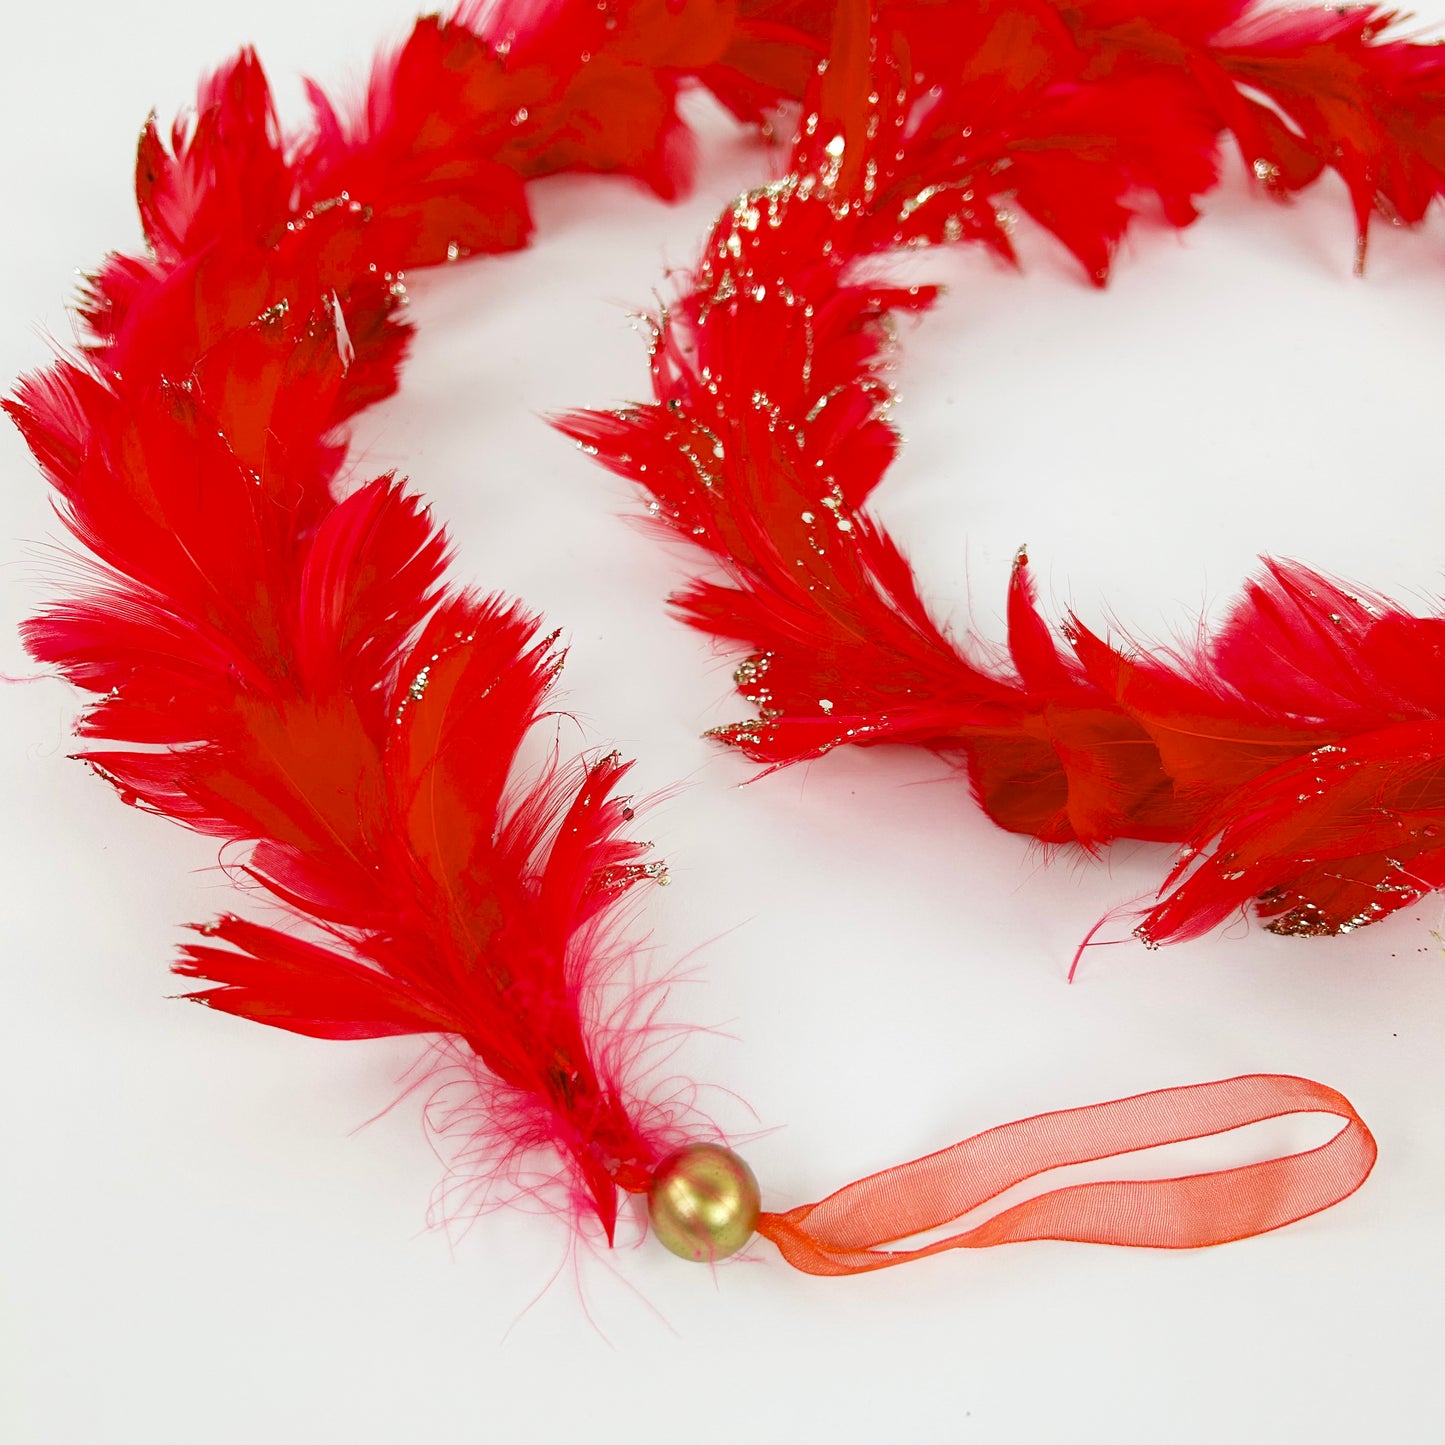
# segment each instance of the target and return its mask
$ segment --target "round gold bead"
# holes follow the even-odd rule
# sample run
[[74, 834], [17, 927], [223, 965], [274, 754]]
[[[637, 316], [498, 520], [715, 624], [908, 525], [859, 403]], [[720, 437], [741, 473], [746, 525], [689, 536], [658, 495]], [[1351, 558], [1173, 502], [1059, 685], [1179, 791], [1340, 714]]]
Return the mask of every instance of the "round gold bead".
[[649, 1215], [654, 1233], [664, 1246], [679, 1257], [700, 1262], [716, 1262], [740, 1251], [754, 1234], [760, 1210], [760, 1191], [752, 1170], [737, 1154], [716, 1144], [689, 1145], [671, 1154], [657, 1167], [649, 1194]]

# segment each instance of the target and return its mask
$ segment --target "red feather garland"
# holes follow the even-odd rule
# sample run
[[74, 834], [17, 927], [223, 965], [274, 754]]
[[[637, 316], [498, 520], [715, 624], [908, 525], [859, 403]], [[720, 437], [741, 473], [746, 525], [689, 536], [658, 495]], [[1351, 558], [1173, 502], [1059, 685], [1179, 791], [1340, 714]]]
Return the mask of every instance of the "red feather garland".
[[744, 197], [718, 223], [695, 274], [658, 323], [652, 353], [653, 405], [562, 418], [561, 429], [652, 496], [651, 513], [720, 563], [728, 582], [693, 581], [674, 600], [689, 624], [750, 651], [735, 677], [758, 716], [713, 734], [772, 767], [818, 756], [841, 744], [914, 743], [959, 759], [988, 815], [1008, 830], [1093, 849], [1121, 836], [1184, 843], [1185, 851], [1137, 931], [1150, 944], [1196, 936], [1251, 902], [1279, 933], [1336, 933], [1380, 918], [1445, 882], [1445, 697], [1421, 659], [1436, 652], [1445, 619], [1419, 618], [1292, 564], [1270, 563], [1218, 636], [1183, 658], [1110, 645], [1071, 619], [1062, 649], [1038, 611], [1022, 555], [1009, 594], [1008, 666], [968, 655], [932, 621], [904, 556], [864, 505], [896, 450], [880, 368], [891, 313], [926, 309], [933, 292], [881, 283], [876, 259], [900, 247], [976, 239], [1010, 260], [1009, 215], [1021, 210], [1055, 234], [1099, 284], [1116, 243], [1146, 201], [1175, 226], [1194, 219], [1193, 199], [1214, 184], [1218, 136], [1231, 131], [1265, 190], [1283, 198], [1333, 167], [1352, 191], [1361, 258], [1372, 213], [1413, 224], [1445, 186], [1445, 50], [1389, 38], [1390, 14], [1373, 9], [1266, 11], [1241, 2], [1178, 5], [1144, 0], [887, 3], [842, 3], [833, 51], [809, 94], [788, 180]]
[[[28, 648], [92, 695], [82, 757], [129, 801], [242, 849], [238, 873], [278, 905], [275, 925], [227, 914], [199, 929], [175, 966], [210, 1008], [317, 1038], [442, 1034], [475, 1092], [458, 1113], [485, 1187], [538, 1147], [559, 1155], [568, 1200], [613, 1238], [620, 1192], [648, 1193], [688, 1135], [683, 1104], [644, 1097], [648, 986], [609, 1015], [601, 994], [629, 956], [616, 905], [637, 883], [666, 876], [623, 831], [633, 818], [618, 754], [521, 771], [518, 750], [545, 717], [562, 654], [520, 605], [446, 586], [447, 539], [390, 475], [337, 495], [347, 418], [397, 386], [406, 269], [526, 243], [525, 179], [563, 169], [625, 172], [667, 196], [687, 181], [678, 89], [693, 79], [751, 121], [817, 79], [791, 179], [745, 197], [718, 227], [696, 285], [656, 334], [657, 406], [566, 424], [618, 470], [648, 472], [659, 511], [725, 564], [734, 585], [699, 582], [680, 601], [693, 624], [759, 648], [738, 679], [763, 716], [724, 735], [775, 764], [851, 742], [909, 741], [966, 753], [979, 796], [1004, 824], [1089, 846], [1119, 835], [1198, 838], [1145, 936], [1182, 936], [1252, 895], [1300, 932], [1367, 921], [1390, 893], [1434, 884], [1431, 846], [1403, 847], [1391, 826], [1434, 839], [1438, 700], [1400, 665], [1434, 643], [1434, 627], [1282, 567], [1254, 592], [1205, 660], [1136, 664], [1074, 625], [1066, 654], [1039, 617], [1022, 557], [1009, 600], [1012, 676], [970, 660], [929, 617], [904, 557], [862, 509], [896, 449], [879, 368], [890, 313], [927, 308], [934, 293], [867, 280], [853, 263], [900, 244], [975, 237], [1010, 255], [999, 195], [1049, 225], [1098, 278], [1141, 193], [1181, 225], [1215, 174], [1208, 57], [1314, 127], [1288, 143], [1382, 189], [1434, 194], [1433, 132], [1408, 106], [1360, 116], [1376, 55], [1427, 117], [1432, 76], [1408, 47], [1372, 47], [1378, 22], [1285, 25], [1224, 39], [1042, 4], [892, 4], [878, 28], [866, 3], [775, 0], [517, 0], [422, 20], [402, 48], [376, 65], [362, 112], [342, 117], [313, 86], [311, 132], [283, 137], [256, 58], [246, 53], [203, 86], [194, 120], [141, 136], [136, 186], [150, 257], [110, 257], [85, 294], [86, 352], [22, 383], [8, 408], [52, 484], [63, 523], [94, 559], [92, 586], [27, 623]], [[1302, 1079], [1257, 1075], [1018, 1121], [786, 1213], [752, 1215], [795, 1265], [826, 1275], [872, 1270], [948, 1249], [1043, 1237], [1169, 1248], [1204, 1246], [1279, 1227], [1346, 1198], [1371, 1171], [1374, 1140], [1343, 1096]], [[1045, 1171], [1304, 1111], [1336, 1114], [1342, 1132], [1310, 1151], [1179, 1179], [1070, 1185], [919, 1250], [882, 1250]], [[669, 1246], [708, 1259], [708, 1234]]]

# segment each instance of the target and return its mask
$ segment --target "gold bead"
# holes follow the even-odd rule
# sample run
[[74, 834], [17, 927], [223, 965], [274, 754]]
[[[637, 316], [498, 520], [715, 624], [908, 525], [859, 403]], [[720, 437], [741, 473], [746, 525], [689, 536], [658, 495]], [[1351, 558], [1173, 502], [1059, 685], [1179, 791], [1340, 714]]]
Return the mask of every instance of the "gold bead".
[[657, 1167], [649, 1193], [649, 1215], [654, 1233], [664, 1246], [683, 1259], [712, 1263], [738, 1253], [753, 1236], [760, 1211], [760, 1191], [752, 1170], [738, 1155], [720, 1145], [688, 1145], [669, 1156]]

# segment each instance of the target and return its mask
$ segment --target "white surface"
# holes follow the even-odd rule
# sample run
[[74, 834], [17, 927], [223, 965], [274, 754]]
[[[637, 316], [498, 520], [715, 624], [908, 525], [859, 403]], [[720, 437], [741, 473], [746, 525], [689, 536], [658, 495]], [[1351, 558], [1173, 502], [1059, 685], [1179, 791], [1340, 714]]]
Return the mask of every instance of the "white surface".
[[[402, 393], [359, 428], [367, 466], [404, 468], [455, 528], [460, 576], [519, 593], [572, 633], [569, 696], [589, 735], [638, 755], [641, 790], [685, 782], [650, 820], [675, 881], [645, 911], [660, 968], [690, 956], [700, 982], [674, 994], [677, 1018], [723, 1026], [688, 1042], [687, 1071], [748, 1101], [766, 1133], [746, 1148], [772, 1203], [784, 1206], [1021, 1114], [1257, 1069], [1308, 1074], [1346, 1091], [1379, 1135], [1382, 1160], [1371, 1183], [1346, 1205], [1280, 1234], [1197, 1255], [1026, 1245], [835, 1282], [794, 1274], [768, 1249], [711, 1277], [651, 1247], [571, 1260], [561, 1227], [520, 1213], [485, 1217], [455, 1245], [422, 1225], [437, 1171], [411, 1099], [356, 1134], [392, 1098], [419, 1045], [308, 1042], [167, 1001], [178, 927], [226, 905], [213, 845], [126, 809], [65, 755], [78, 696], [54, 680], [0, 690], [4, 960], [0, 983], [0, 1440], [25, 1445], [633, 1441], [1100, 1443], [1435, 1441], [1445, 1308], [1441, 901], [1335, 942], [1280, 940], [1254, 929], [1151, 955], [1133, 945], [1093, 951], [1072, 989], [1063, 980], [1074, 943], [1097, 915], [1160, 877], [1162, 850], [1125, 846], [1103, 863], [1039, 854], [991, 828], [940, 765], [915, 752], [845, 755], [738, 790], [746, 767], [698, 739], [703, 727], [736, 716], [725, 666], [662, 612], [676, 563], [616, 518], [635, 502], [534, 418], [545, 410], [641, 397], [644, 355], [624, 313], [647, 302], [665, 263], [687, 264], [714, 210], [767, 164], [752, 145], [713, 127], [695, 199], [671, 210], [621, 182], [565, 180], [536, 188], [536, 249], [417, 281], [418, 347]], [[1351, 223], [1335, 186], [1284, 212], [1230, 188], [1183, 240], [1140, 232], [1106, 296], [1089, 291], [1048, 243], [1026, 235], [1023, 277], [971, 255], [921, 263], [954, 284], [946, 307], [906, 339], [898, 377], [909, 450], [877, 499], [940, 607], [998, 634], [1009, 557], [1027, 539], [1051, 604], [1167, 636], [1228, 599], [1259, 550], [1297, 555], [1371, 585], [1421, 593], [1438, 587], [1445, 234], [1376, 234], [1369, 281], [1350, 279]], [[134, 136], [152, 105], [169, 117], [204, 68], [254, 40], [294, 115], [299, 70], [333, 84], [408, 18], [378, 0], [214, 6], [129, 2], [11, 6], [0, 64], [6, 218], [0, 234], [0, 377], [44, 364], [77, 268], [138, 239], [128, 192]], [[30, 460], [9, 428], [0, 433], [0, 672], [29, 674], [12, 627], [49, 593], [55, 525]], [[722, 1092], [718, 1115], [744, 1131], [750, 1118]]]

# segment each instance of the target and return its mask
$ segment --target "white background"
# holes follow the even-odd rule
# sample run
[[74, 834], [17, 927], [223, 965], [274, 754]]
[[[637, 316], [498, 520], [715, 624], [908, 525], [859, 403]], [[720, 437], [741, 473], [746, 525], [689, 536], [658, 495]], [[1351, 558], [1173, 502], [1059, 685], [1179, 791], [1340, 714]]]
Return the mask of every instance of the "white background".
[[[574, 1254], [556, 1221], [510, 1212], [427, 1231], [427, 1198], [440, 1176], [413, 1098], [357, 1131], [395, 1098], [419, 1042], [311, 1042], [168, 1001], [178, 928], [228, 905], [213, 845], [126, 808], [66, 755], [79, 696], [55, 680], [0, 687], [0, 1439], [22, 1445], [638, 1441], [1196, 1442], [1438, 1440], [1445, 1166], [1445, 960], [1439, 899], [1339, 941], [1278, 940], [1254, 927], [1151, 955], [1133, 944], [1091, 951], [1073, 988], [1063, 980], [1073, 946], [1097, 916], [1162, 876], [1165, 850], [1126, 845], [1102, 862], [1040, 853], [988, 825], [944, 766], [915, 751], [844, 755], [740, 789], [748, 768], [698, 735], [738, 714], [725, 662], [663, 613], [680, 563], [619, 519], [636, 501], [541, 424], [541, 412], [644, 395], [643, 347], [626, 322], [670, 265], [686, 265], [714, 211], [771, 162], [703, 110], [707, 131], [696, 197], [670, 209], [624, 182], [560, 180], [535, 188], [536, 249], [416, 281], [418, 344], [401, 396], [360, 423], [361, 467], [404, 469], [455, 528], [459, 577], [520, 594], [573, 636], [566, 686], [587, 738], [639, 756], [640, 791], [682, 784], [649, 818], [675, 881], [646, 904], [654, 965], [696, 970], [671, 1001], [677, 1020], [720, 1026], [689, 1038], [682, 1063], [736, 1132], [777, 1208], [1022, 1114], [1246, 1071], [1300, 1072], [1346, 1091], [1379, 1135], [1381, 1165], [1356, 1199], [1284, 1233], [1198, 1254], [1145, 1253], [1043, 1243], [945, 1259], [853, 1280], [819, 1281], [789, 1271], [768, 1246], [710, 1276], [654, 1246]], [[1376, 233], [1368, 281], [1351, 279], [1351, 221], [1335, 184], [1282, 211], [1231, 182], [1184, 239], [1141, 231], [1100, 296], [1050, 244], [1025, 233], [1022, 276], [974, 255], [924, 259], [952, 296], [904, 345], [897, 374], [908, 451], [877, 499], [941, 612], [997, 638], [1009, 558], [1027, 540], [1050, 608], [1168, 638], [1219, 612], [1262, 550], [1297, 556], [1429, 606], [1441, 555], [1439, 400], [1445, 369], [1445, 232]], [[68, 337], [73, 270], [139, 241], [127, 185], [141, 119], [183, 105], [202, 70], [254, 41], [294, 117], [300, 71], [354, 86], [373, 45], [402, 35], [408, 17], [380, 1], [251, 0], [245, 7], [130, 1], [10, 6], [0, 60], [0, 377], [38, 366]], [[31, 461], [9, 428], [0, 431], [0, 671], [29, 676], [13, 627], [53, 591], [57, 529]], [[1316, 1136], [1300, 1124], [1236, 1149], [1296, 1147]]]

